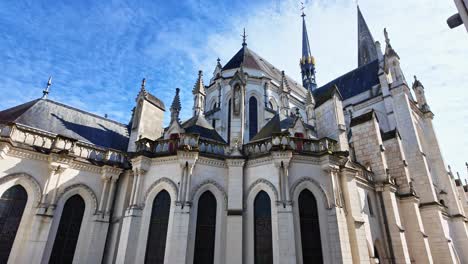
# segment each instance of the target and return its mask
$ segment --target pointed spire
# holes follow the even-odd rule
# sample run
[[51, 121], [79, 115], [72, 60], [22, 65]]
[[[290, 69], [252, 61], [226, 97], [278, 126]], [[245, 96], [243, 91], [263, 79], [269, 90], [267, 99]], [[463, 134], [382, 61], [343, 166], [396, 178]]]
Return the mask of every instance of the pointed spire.
[[205, 87], [203, 81], [203, 74], [201, 70], [199, 70], [198, 74], [198, 78], [196, 82], [192, 91], [192, 92], [194, 95], [198, 93], [203, 93], [201, 94], [205, 95]]
[[204, 114], [205, 100], [205, 95], [206, 95], [205, 91], [205, 87], [203, 81], [203, 74], [201, 70], [198, 73], [198, 78], [196, 82], [192, 91], [192, 92], [194, 96], [194, 104], [193, 108], [194, 112], [194, 115], [202, 115]]
[[179, 95], [180, 89], [178, 88], [176, 88], [176, 93], [174, 97], [173, 101], [171, 105], [170, 112], [171, 110], [171, 123], [174, 121], [179, 121], [179, 114], [181, 110], [181, 104]]
[[387, 56], [394, 56], [400, 59], [399, 55], [396, 52], [391, 45], [387, 29], [385, 27], [384, 29], [384, 33], [386, 45], [385, 54]]
[[289, 86], [287, 79], [285, 75], [285, 71], [283, 69], [282, 73], [281, 84], [281, 91], [285, 93], [289, 93], [291, 89]]
[[414, 89], [418, 87], [422, 87], [424, 90], [424, 87], [420, 81], [418, 80], [416, 75], [414, 75], [414, 82], [412, 88]]
[[362, 66], [371, 62], [378, 59], [378, 53], [376, 48], [374, 39], [369, 29], [360, 9], [358, 4], [357, 8], [358, 18], [358, 67]]
[[139, 95], [143, 95], [145, 97], [147, 96], [146, 85], [146, 80], [147, 79], [143, 78], [141, 83], [141, 87], [139, 93]]
[[50, 76], [47, 83], [46, 87], [43, 91], [43, 94], [42, 99], [47, 99], [47, 97], [49, 93], [49, 89], [52, 83], [52, 77]]
[[303, 87], [310, 90], [315, 90], [317, 87], [315, 73], [315, 58], [311, 54], [310, 46], [305, 19], [304, 7], [302, 4], [302, 15], [301, 13], [302, 21], [302, 55], [300, 61], [301, 70]]

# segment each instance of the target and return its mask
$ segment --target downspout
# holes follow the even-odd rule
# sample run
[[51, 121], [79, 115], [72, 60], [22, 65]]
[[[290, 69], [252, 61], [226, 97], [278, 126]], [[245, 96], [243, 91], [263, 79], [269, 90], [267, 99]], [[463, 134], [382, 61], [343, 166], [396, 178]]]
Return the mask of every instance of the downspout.
[[387, 240], [388, 245], [389, 245], [390, 256], [391, 262], [389, 263], [395, 263], [395, 258], [392, 244], [392, 240], [390, 234], [386, 211], [383, 200], [382, 192], [378, 192], [379, 199], [381, 204], [381, 207], [383, 211], [383, 217], [386, 234]]

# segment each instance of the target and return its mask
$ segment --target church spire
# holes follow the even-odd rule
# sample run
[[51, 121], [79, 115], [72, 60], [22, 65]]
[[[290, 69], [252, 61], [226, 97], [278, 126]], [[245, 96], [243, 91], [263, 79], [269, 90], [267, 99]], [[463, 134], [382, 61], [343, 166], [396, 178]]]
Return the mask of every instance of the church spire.
[[206, 93], [205, 91], [205, 87], [203, 81], [203, 74], [201, 70], [200, 70], [198, 74], [198, 78], [196, 82], [192, 91], [192, 92], [194, 96], [194, 106], [193, 108], [194, 112], [194, 116], [198, 115], [202, 115], [204, 114], [205, 100]]
[[300, 60], [302, 79], [303, 86], [307, 89], [314, 91], [317, 87], [315, 75], [315, 60], [311, 53], [308, 36], [305, 19], [304, 7], [302, 7], [302, 20], [303, 24], [302, 45], [302, 56]]
[[180, 89], [178, 88], [176, 88], [176, 93], [173, 100], [170, 110], [171, 114], [171, 123], [175, 121], [176, 122], [180, 121], [179, 120], [179, 114], [181, 110], [181, 104], [179, 95]]
[[358, 20], [358, 67], [362, 66], [371, 62], [378, 59], [378, 55], [374, 40], [374, 39], [360, 10], [359, 6], [357, 6]]

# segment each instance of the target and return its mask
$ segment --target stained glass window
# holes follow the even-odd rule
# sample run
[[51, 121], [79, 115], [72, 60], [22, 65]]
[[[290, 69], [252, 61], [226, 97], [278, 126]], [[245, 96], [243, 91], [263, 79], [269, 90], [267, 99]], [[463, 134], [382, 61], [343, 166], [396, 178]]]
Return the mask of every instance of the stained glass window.
[[151, 217], [148, 237], [146, 250], [145, 263], [150, 264], [163, 264], [164, 262], [166, 243], [169, 219], [170, 205], [171, 202], [169, 192], [162, 190], [164, 191], [159, 192], [153, 201]]
[[305, 264], [314, 263], [323, 263], [322, 254], [319, 220], [316, 200], [313, 194], [308, 190], [303, 190], [299, 196], [299, 200], [300, 226], [302, 247], [303, 263]]
[[74, 195], [65, 202], [61, 217], [50, 259], [48, 264], [61, 264], [72, 263], [79, 235], [85, 209], [85, 203], [80, 195]]
[[19, 185], [15, 185], [7, 190], [0, 198], [0, 263], [7, 263], [21, 220], [27, 200], [27, 192], [23, 187]]
[[258, 130], [258, 111], [257, 100], [256, 98], [252, 96], [249, 100], [249, 138], [250, 140], [257, 134]]
[[257, 195], [254, 201], [254, 252], [255, 264], [269, 264], [273, 263], [272, 236], [271, 211], [271, 201], [267, 193], [261, 190]]
[[214, 262], [215, 239], [216, 229], [216, 212], [217, 204], [216, 199], [210, 191], [206, 191], [200, 196], [198, 204], [197, 216], [196, 233], [195, 245], [194, 258], [194, 264], [209, 264]]

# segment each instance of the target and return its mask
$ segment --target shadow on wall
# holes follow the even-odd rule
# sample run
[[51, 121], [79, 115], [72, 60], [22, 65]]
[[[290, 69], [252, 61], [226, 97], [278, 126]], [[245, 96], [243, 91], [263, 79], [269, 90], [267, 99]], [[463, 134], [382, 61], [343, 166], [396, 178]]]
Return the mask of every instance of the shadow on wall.
[[123, 151], [126, 151], [128, 144], [129, 139], [122, 135], [106, 128], [106, 127], [101, 124], [96, 124], [102, 129], [94, 127], [78, 124], [67, 121], [60, 117], [55, 114], [50, 114], [55, 118], [59, 120], [66, 130], [71, 131], [70, 135], [64, 134], [64, 136], [73, 137], [77, 135], [88, 142], [99, 146], [111, 148]]

